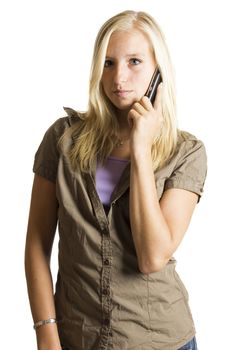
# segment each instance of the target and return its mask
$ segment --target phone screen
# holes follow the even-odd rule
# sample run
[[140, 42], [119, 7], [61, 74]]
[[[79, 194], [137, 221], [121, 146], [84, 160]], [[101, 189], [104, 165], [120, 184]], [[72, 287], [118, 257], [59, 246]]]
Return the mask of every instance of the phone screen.
[[153, 75], [147, 90], [145, 96], [147, 96], [150, 100], [153, 105], [155, 99], [158, 86], [162, 81], [161, 73], [160, 72], [158, 68], [157, 67]]

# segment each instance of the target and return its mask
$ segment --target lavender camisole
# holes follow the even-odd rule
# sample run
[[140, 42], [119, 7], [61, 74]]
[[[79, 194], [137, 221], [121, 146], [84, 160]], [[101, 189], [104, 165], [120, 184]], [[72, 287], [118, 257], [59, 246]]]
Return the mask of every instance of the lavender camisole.
[[96, 175], [96, 186], [98, 194], [104, 207], [109, 207], [110, 205], [110, 201], [111, 195], [119, 180], [125, 168], [129, 161], [129, 160], [113, 157], [108, 157], [104, 164], [104, 165], [97, 164]]

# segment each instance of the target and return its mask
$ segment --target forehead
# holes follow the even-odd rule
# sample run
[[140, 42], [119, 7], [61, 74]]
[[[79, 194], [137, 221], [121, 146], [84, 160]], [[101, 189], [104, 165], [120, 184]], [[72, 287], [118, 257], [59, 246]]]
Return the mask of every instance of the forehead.
[[112, 34], [109, 41], [107, 49], [107, 56], [114, 56], [120, 53], [124, 55], [125, 53], [125, 55], [133, 53], [141, 53], [144, 55], [151, 54], [149, 55], [153, 54], [153, 49], [149, 39], [148, 38], [143, 32], [135, 28], [132, 29], [127, 31], [117, 31]]

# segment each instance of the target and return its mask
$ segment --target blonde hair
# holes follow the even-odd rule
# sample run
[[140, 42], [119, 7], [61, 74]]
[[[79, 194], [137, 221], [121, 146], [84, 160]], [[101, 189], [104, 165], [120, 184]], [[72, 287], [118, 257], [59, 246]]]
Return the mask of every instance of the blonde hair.
[[102, 162], [110, 155], [117, 141], [117, 134], [119, 130], [116, 114], [114, 107], [107, 98], [103, 90], [101, 81], [109, 40], [112, 34], [117, 31], [125, 31], [135, 28], [140, 30], [147, 35], [153, 49], [156, 61], [159, 67], [163, 81], [163, 92], [162, 107], [164, 119], [164, 125], [161, 133], [159, 137], [155, 139], [152, 148], [152, 157], [154, 170], [158, 169], [168, 160], [175, 150], [177, 142], [177, 132], [176, 109], [174, 79], [172, 66], [169, 54], [163, 33], [153, 18], [148, 14], [144, 12], [124, 11], [107, 20], [100, 29], [95, 42], [93, 57], [90, 75], [89, 96], [88, 108], [86, 112], [82, 114], [82, 121], [74, 124], [63, 136], [61, 142], [67, 137], [72, 137], [73, 143], [69, 151], [69, 157], [73, 168], [79, 167], [82, 171], [87, 172], [92, 170], [97, 159]]

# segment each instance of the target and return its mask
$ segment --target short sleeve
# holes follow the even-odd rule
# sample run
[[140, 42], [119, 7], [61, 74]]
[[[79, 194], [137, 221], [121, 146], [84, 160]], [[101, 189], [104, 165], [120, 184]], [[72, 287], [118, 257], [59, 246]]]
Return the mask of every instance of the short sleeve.
[[63, 117], [65, 118], [60, 118], [53, 123], [48, 129], [44, 135], [44, 136], [35, 155], [33, 168], [33, 172], [36, 174], [46, 178], [48, 181], [56, 182], [57, 172], [59, 157], [59, 153], [58, 142], [63, 133], [65, 129], [65, 125], [67, 124], [67, 117]]
[[207, 159], [206, 150], [204, 145], [202, 141], [193, 138], [183, 142], [180, 147], [179, 157], [175, 167], [171, 175], [166, 181], [164, 190], [174, 188], [178, 188], [187, 190], [198, 194], [198, 203], [202, 194], [207, 172]]

